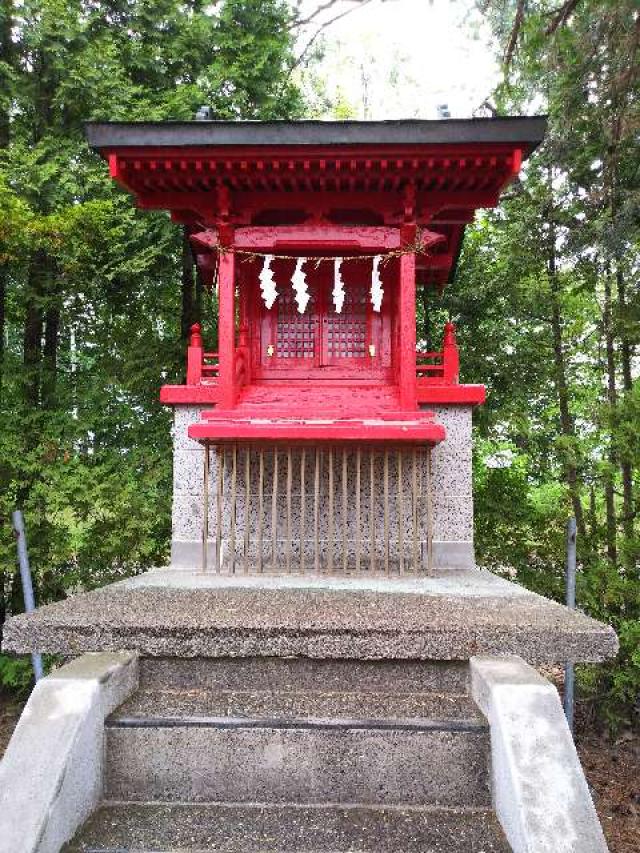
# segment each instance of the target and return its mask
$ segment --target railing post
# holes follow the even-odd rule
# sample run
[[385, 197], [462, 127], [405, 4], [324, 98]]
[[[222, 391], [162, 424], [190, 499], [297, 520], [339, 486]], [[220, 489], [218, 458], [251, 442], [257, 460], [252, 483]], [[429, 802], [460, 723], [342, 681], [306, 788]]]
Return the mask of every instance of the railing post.
[[445, 384], [458, 384], [459, 380], [459, 351], [457, 346], [455, 325], [451, 322], [447, 322], [445, 326], [443, 344], [443, 375]]
[[189, 344], [187, 352], [187, 385], [200, 385], [202, 378], [202, 371], [204, 351], [200, 324], [196, 323], [191, 326]]
[[[17, 542], [18, 559], [19, 563], [25, 608], [25, 612], [29, 613], [35, 610], [35, 600], [27, 548], [23, 514], [21, 510], [15, 510], [12, 514], [13, 527]], [[43, 666], [41, 654], [33, 653], [31, 657], [36, 682], [43, 677]]]

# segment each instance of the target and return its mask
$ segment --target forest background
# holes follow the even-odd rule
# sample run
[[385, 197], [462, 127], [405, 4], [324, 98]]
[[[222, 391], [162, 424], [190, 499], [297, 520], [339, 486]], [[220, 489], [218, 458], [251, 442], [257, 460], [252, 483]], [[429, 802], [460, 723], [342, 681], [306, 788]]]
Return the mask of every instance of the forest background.
[[[85, 120], [191, 119], [202, 104], [211, 105], [217, 118], [357, 117], [346, 103], [332, 103], [314, 69], [322, 57], [333, 2], [316, 4], [329, 18], [285, 0], [189, 0], [0, 0], [0, 623], [23, 606], [10, 511], [23, 508], [39, 604], [164, 563], [170, 541], [171, 413], [158, 403], [159, 384], [184, 379], [186, 331], [195, 320], [203, 322], [207, 344], [215, 348], [215, 308], [198, 277], [185, 237], [165, 214], [138, 211], [110, 179], [103, 162], [87, 148], [82, 125]], [[640, 387], [637, 380], [640, 324], [640, 13], [634, 0], [479, 0], [477, 8], [489, 24], [504, 77], [483, 108], [485, 114], [548, 112], [549, 134], [497, 210], [481, 215], [468, 230], [456, 281], [442, 299], [425, 292], [419, 306], [418, 335], [438, 349], [443, 322], [449, 316], [458, 324], [463, 381], [487, 383], [488, 401], [475, 417], [476, 553], [480, 564], [561, 601], [563, 593], [565, 524], [571, 514], [578, 520], [579, 603], [585, 611], [614, 625], [622, 641], [619, 657], [607, 667], [580, 668], [580, 687], [599, 720], [611, 727], [638, 722], [640, 682]], [[0, 683], [19, 691], [29, 685], [29, 661], [0, 656]], [[359, 15], [368, 0], [355, 1], [346, 12]], [[300, 27], [311, 33], [300, 50]]]

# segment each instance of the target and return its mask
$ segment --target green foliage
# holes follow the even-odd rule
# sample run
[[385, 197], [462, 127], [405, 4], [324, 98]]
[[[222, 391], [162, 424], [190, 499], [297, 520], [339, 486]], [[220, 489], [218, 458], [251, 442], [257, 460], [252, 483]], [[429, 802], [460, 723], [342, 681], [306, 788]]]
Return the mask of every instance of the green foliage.
[[27, 657], [17, 657], [0, 654], [0, 686], [11, 691], [19, 696], [26, 695], [33, 685], [33, 671], [31, 659]]
[[[0, 653], [0, 688], [4, 688], [19, 697], [26, 696], [33, 687], [34, 677], [32, 661], [30, 656], [9, 656]], [[48, 674], [57, 660], [52, 656], [43, 656], [43, 673]]]
[[[504, 79], [495, 95], [500, 112], [546, 111], [549, 115], [548, 139], [526, 164], [522, 179], [506, 191], [502, 208], [481, 218], [467, 233], [458, 280], [449, 299], [451, 313], [460, 326], [461, 363], [466, 381], [488, 381], [488, 403], [476, 419], [478, 432], [475, 465], [477, 554], [482, 563], [558, 600], [563, 600], [564, 527], [570, 514], [581, 514], [578, 541], [578, 604], [590, 614], [613, 625], [620, 637], [621, 653], [610, 665], [583, 669], [581, 683], [610, 727], [637, 718], [639, 687], [640, 548], [638, 522], [640, 511], [639, 390], [635, 352], [640, 338], [639, 237], [640, 82], [637, 8], [632, 1], [590, 0], [575, 5], [540, 0], [522, 5], [509, 0], [496, 0], [485, 7], [506, 62]], [[496, 455], [507, 450], [503, 467], [496, 467]]]
[[[37, 601], [42, 604], [80, 589], [92, 588], [166, 561], [170, 532], [171, 461], [170, 414], [157, 400], [161, 383], [179, 380], [185, 368], [181, 310], [182, 235], [165, 213], [140, 212], [110, 178], [104, 161], [86, 146], [83, 124], [88, 120], [139, 120], [190, 119], [201, 104], [211, 104], [219, 118], [282, 118], [300, 114], [303, 102], [290, 76], [293, 64], [290, 8], [281, 0], [227, 0], [209, 5], [175, 0], [113, 0], [88, 4], [79, 0], [29, 0], [0, 6], [0, 370], [0, 631], [7, 612], [19, 612], [23, 606], [10, 515], [17, 506], [23, 508]], [[18, 687], [29, 678], [27, 663], [1, 659], [2, 682]], [[13, 37], [5, 40], [7, 22]]]

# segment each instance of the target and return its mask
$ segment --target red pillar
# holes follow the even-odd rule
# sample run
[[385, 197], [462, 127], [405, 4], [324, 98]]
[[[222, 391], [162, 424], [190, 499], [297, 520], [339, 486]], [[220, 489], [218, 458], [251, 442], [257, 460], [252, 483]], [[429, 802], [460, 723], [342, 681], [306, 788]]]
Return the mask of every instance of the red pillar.
[[236, 400], [235, 361], [236, 336], [235, 331], [235, 257], [233, 252], [221, 252], [219, 264], [219, 289], [218, 296], [219, 308], [218, 331], [219, 375], [219, 406], [225, 409], [234, 407]]
[[[417, 408], [416, 355], [416, 262], [414, 253], [400, 255], [399, 308], [399, 384], [400, 402], [402, 409], [412, 410]], [[405, 226], [402, 230], [402, 245], [412, 244], [415, 239], [416, 228], [412, 226]]]

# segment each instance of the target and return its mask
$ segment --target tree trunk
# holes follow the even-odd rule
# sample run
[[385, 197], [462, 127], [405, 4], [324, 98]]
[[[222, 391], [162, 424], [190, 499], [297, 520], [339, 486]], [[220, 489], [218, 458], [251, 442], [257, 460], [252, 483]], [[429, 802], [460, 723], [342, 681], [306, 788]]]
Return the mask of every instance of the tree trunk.
[[561, 287], [557, 272], [556, 249], [556, 233], [554, 224], [550, 221], [549, 226], [548, 275], [550, 288], [551, 318], [555, 375], [559, 409], [561, 434], [565, 437], [571, 439], [572, 449], [564, 460], [565, 479], [568, 487], [579, 536], [582, 541], [586, 541], [586, 534], [583, 509], [580, 497], [576, 462], [573, 455], [575, 447], [575, 428], [569, 405], [569, 396], [563, 340], [563, 326], [560, 299]]
[[[13, 67], [14, 51], [12, 36], [13, 12], [13, 0], [0, 0], [0, 63], [5, 63], [10, 69]], [[8, 147], [10, 132], [10, 117], [9, 110], [10, 96], [6, 91], [3, 95], [5, 102], [0, 102], [0, 148]]]
[[[14, 50], [12, 38], [13, 6], [12, 0], [0, 0], [0, 62], [11, 68], [13, 67]], [[6, 290], [8, 273], [7, 264], [0, 264], [0, 402], [2, 401], [3, 383], [3, 373], [5, 350], [6, 298]], [[8, 93], [4, 93], [6, 100], [0, 103], [0, 148], [6, 148], [10, 140], [10, 129], [9, 100]], [[0, 632], [4, 616], [0, 611]], [[2, 589], [0, 589], [0, 600], [4, 601]]]
[[617, 402], [617, 394], [615, 368], [615, 354], [612, 321], [612, 302], [611, 273], [607, 268], [604, 278], [603, 329], [605, 340], [607, 378], [607, 400], [609, 412], [610, 445], [608, 454], [609, 468], [605, 476], [606, 535], [607, 555], [612, 565], [617, 566], [617, 539], [614, 482], [614, 472], [617, 466], [616, 455], [613, 442], [614, 419]]
[[6, 307], [6, 292], [7, 270], [6, 265], [0, 263], [0, 404], [2, 403], [3, 393], [3, 380], [4, 368], [5, 346]]
[[182, 249], [181, 294], [182, 298], [181, 313], [181, 337], [185, 343], [188, 342], [191, 326], [195, 321], [195, 314], [194, 305], [195, 301], [194, 284], [193, 258], [186, 228], [183, 230]]
[[429, 321], [429, 310], [428, 287], [424, 284], [421, 289], [421, 297], [423, 312], [423, 334], [427, 351], [433, 351], [433, 344], [431, 332], [431, 325]]
[[57, 361], [60, 321], [60, 305], [52, 304], [47, 309], [45, 319], [43, 361], [43, 374], [42, 397], [44, 408], [51, 408], [55, 407], [57, 380]]
[[24, 394], [25, 402], [32, 407], [38, 406], [40, 397], [40, 375], [42, 348], [43, 318], [42, 306], [43, 292], [43, 281], [45, 274], [45, 253], [41, 250], [37, 250], [32, 259], [28, 275], [25, 303], [25, 314], [23, 340], [23, 359], [25, 371], [24, 382]]
[[[633, 551], [632, 545], [635, 541], [635, 515], [632, 461], [622, 452], [620, 465], [621, 469], [623, 496], [622, 515], [622, 527], [626, 547], [624, 561], [627, 568], [632, 570], [636, 562], [636, 555]], [[626, 324], [627, 305], [626, 300], [626, 283], [620, 259], [616, 260], [616, 277], [618, 301], [618, 334], [620, 341], [620, 357], [622, 372], [623, 388], [626, 394], [630, 392], [633, 384], [632, 373], [633, 348], [630, 342]]]

